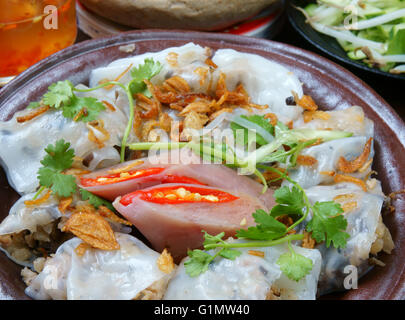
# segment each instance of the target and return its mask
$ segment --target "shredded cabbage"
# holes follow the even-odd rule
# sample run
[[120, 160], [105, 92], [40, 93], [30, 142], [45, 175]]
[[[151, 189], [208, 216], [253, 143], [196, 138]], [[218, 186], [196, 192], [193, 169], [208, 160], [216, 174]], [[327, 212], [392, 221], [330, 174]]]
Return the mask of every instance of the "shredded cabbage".
[[298, 8], [306, 17], [308, 22], [315, 30], [319, 32], [335, 38], [345, 51], [350, 59], [355, 60], [362, 61], [371, 67], [376, 67], [383, 71], [388, 71], [394, 73], [403, 73], [403, 67], [397, 65], [405, 62], [405, 0], [400, 0], [319, 0], [315, 3], [308, 4], [305, 8]]

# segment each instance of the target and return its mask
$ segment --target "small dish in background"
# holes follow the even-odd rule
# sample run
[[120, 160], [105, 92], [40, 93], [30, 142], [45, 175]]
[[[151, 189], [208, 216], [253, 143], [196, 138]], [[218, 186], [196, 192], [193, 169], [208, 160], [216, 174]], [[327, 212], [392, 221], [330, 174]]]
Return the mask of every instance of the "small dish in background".
[[308, 1], [300, 0], [291, 0], [287, 5], [286, 11], [290, 22], [295, 30], [305, 39], [318, 49], [337, 60], [349, 65], [380, 76], [392, 79], [405, 80], [405, 74], [395, 74], [383, 71], [377, 68], [373, 68], [368, 66], [362, 62], [350, 59], [345, 51], [335, 39], [331, 37], [318, 32], [308, 23], [306, 21], [306, 17], [295, 7], [305, 7], [308, 3]]
[[[284, 1], [273, 1], [275, 2], [253, 17], [241, 22], [217, 31], [225, 33], [271, 39], [279, 32], [283, 24], [284, 20], [283, 11], [284, 13]], [[76, 0], [76, 6], [78, 23], [79, 27], [84, 33], [93, 38], [117, 35], [118, 33], [133, 30], [134, 28], [117, 23], [99, 15], [86, 7], [78, 0]]]

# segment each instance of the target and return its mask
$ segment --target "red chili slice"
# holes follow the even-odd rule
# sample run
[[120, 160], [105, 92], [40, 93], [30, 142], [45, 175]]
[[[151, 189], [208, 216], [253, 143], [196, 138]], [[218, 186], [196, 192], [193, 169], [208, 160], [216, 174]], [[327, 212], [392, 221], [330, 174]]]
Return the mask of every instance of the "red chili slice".
[[[239, 198], [229, 193], [220, 190], [200, 188], [191, 186], [179, 185], [174, 188], [173, 187], [164, 187], [146, 190], [139, 190], [128, 194], [122, 197], [120, 201], [121, 205], [127, 206], [132, 203], [133, 199], [138, 196], [145, 201], [161, 204], [173, 204], [192, 203], [196, 203], [207, 202], [215, 204], [219, 203], [223, 203], [233, 201], [239, 199]], [[212, 196], [216, 197], [219, 201], [212, 201], [206, 198], [202, 197], [198, 200], [194, 199], [190, 199], [182, 198], [172, 199], [164, 197], [158, 196], [159, 192], [164, 195], [176, 192], [180, 187], [194, 194], [197, 193], [201, 196]]]
[[[149, 177], [153, 180], [155, 180], [153, 176], [161, 173], [166, 168], [149, 168], [147, 169], [134, 170], [127, 173], [130, 175], [121, 176], [121, 173], [107, 175], [94, 178], [81, 178], [81, 186], [88, 187], [106, 185], [121, 182], [139, 178]], [[184, 176], [179, 176], [167, 174], [161, 179], [161, 183], [176, 183], [193, 184], [206, 185], [195, 179]], [[104, 179], [100, 181], [99, 179]]]
[[186, 176], [182, 176], [170, 175], [171, 174], [167, 175], [162, 179], [162, 184], [165, 183], [173, 183], [186, 184], [190, 184], [207, 185], [195, 179]]
[[166, 168], [147, 168], [149, 169], [144, 169], [129, 171], [127, 175], [121, 176], [122, 173], [112, 174], [98, 177], [94, 178], [81, 178], [81, 184], [85, 187], [90, 187], [95, 186], [106, 185], [138, 178], [155, 175], [160, 173]]

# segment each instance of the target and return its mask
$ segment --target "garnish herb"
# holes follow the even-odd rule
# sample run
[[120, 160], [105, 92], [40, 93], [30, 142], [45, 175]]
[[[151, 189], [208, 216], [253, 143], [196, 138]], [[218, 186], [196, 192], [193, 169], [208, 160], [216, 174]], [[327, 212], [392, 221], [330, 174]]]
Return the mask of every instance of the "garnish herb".
[[[196, 253], [192, 251], [187, 252], [190, 258], [185, 264], [186, 272], [191, 276], [196, 276], [206, 271], [209, 264], [218, 256], [227, 258], [226, 254], [221, 254], [222, 250], [228, 250], [246, 247], [268, 247], [287, 242], [289, 247], [289, 252], [280, 256], [277, 262], [280, 266], [281, 271], [290, 279], [298, 281], [307, 275], [312, 269], [312, 261], [294, 251], [291, 245], [291, 241], [304, 239], [302, 234], [290, 234], [288, 233], [305, 220], [312, 211], [312, 217], [306, 226], [307, 231], [312, 232], [314, 239], [318, 242], [325, 241], [328, 248], [332, 243], [335, 248], [344, 248], [349, 237], [345, 231], [347, 222], [343, 215], [343, 211], [340, 204], [331, 201], [323, 202], [317, 202], [312, 205], [301, 186], [282, 172], [269, 166], [268, 168], [293, 184], [291, 189], [287, 186], [282, 187], [275, 191], [274, 195], [277, 205], [268, 213], [263, 210], [257, 210], [253, 215], [257, 226], [237, 230], [236, 238], [246, 240], [246, 242], [236, 243], [228, 243], [223, 240], [224, 233], [214, 236], [204, 233], [204, 250], [218, 249], [214, 256], [200, 250]], [[287, 215], [296, 219], [292, 226], [287, 227], [275, 218], [281, 215]], [[236, 254], [232, 253], [231, 257], [236, 258]]]
[[147, 95], [151, 95], [148, 90], [144, 81], [152, 79], [155, 76], [161, 71], [162, 65], [158, 61], [156, 62], [152, 59], [145, 59], [144, 64], [132, 69], [131, 72], [132, 79], [126, 86], [120, 82], [116, 81], [112, 81], [106, 82], [95, 87], [87, 89], [78, 89], [74, 88], [75, 91], [82, 92], [87, 92], [99, 89], [108, 86], [118, 86], [122, 88], [126, 94], [129, 102], [129, 118], [128, 123], [123, 136], [121, 144], [121, 150], [120, 159], [123, 163], [125, 159], [125, 149], [127, 145], [127, 141], [132, 128], [134, 117], [134, 100], [133, 96], [137, 93], [143, 93]]
[[68, 80], [57, 82], [48, 87], [48, 92], [44, 94], [40, 102], [31, 102], [27, 108], [36, 108], [42, 105], [48, 105], [52, 108], [57, 109], [62, 109], [64, 117], [79, 121], [88, 122], [96, 120], [100, 112], [105, 110], [105, 106], [95, 98], [89, 97], [79, 97], [73, 92], [90, 92], [108, 86], [118, 86], [122, 88], [127, 95], [130, 110], [128, 123], [122, 139], [121, 148], [121, 162], [124, 162], [125, 151], [127, 140], [131, 131], [134, 118], [134, 100], [133, 96], [137, 93], [142, 93], [148, 96], [151, 95], [144, 81], [149, 80], [158, 74], [162, 68], [161, 62], [156, 62], [152, 59], [145, 59], [144, 64], [132, 69], [130, 73], [132, 77], [131, 81], [126, 85], [117, 81], [109, 81], [92, 88], [84, 89], [75, 88], [73, 84]]
[[97, 210], [100, 206], [104, 206], [111, 210], [111, 211], [116, 212], [115, 208], [114, 208], [110, 202], [104, 199], [99, 197], [84, 189], [80, 188], [79, 190], [81, 195], [82, 200], [88, 200], [89, 204], [93, 205]]
[[62, 197], [67, 197], [73, 194], [76, 190], [77, 186], [75, 177], [71, 175], [66, 175], [62, 173], [65, 170], [70, 168], [73, 163], [74, 154], [74, 150], [70, 148], [70, 143], [63, 140], [59, 140], [53, 145], [48, 145], [45, 151], [47, 154], [41, 162], [43, 166], [38, 171], [38, 178], [39, 182], [42, 187], [50, 188], [53, 192]]
[[[56, 194], [61, 197], [68, 197], [74, 194], [77, 190], [76, 178], [72, 175], [62, 173], [64, 171], [71, 168], [75, 156], [74, 151], [70, 146], [70, 144], [62, 139], [57, 141], [54, 145], [49, 144], [45, 150], [47, 154], [41, 162], [43, 166], [38, 171], [38, 179], [41, 186], [34, 198], [35, 199], [45, 188], [49, 188]], [[105, 206], [114, 212], [117, 212], [110, 202], [95, 195], [84, 189], [79, 189], [82, 200], [88, 200], [89, 204], [93, 205], [96, 209], [100, 206]]]
[[298, 282], [300, 280], [310, 273], [313, 267], [313, 263], [311, 259], [304, 256], [295, 252], [292, 247], [290, 241], [288, 242], [289, 252], [282, 254], [278, 259], [276, 263], [280, 266], [281, 271], [290, 279]]
[[[246, 123], [252, 122], [256, 126], [260, 126], [268, 135], [272, 136], [272, 141], [262, 145], [254, 151], [243, 157], [237, 157], [232, 147], [224, 143], [220, 144], [211, 142], [206, 142], [202, 137], [200, 142], [192, 141], [185, 143], [158, 142], [158, 143], [141, 142], [128, 145], [131, 150], [169, 149], [188, 147], [200, 156], [208, 156], [214, 160], [221, 160], [226, 166], [229, 158], [233, 160], [232, 167], [247, 168], [253, 168], [253, 172], [259, 177], [264, 184], [263, 193], [267, 190], [267, 185], [263, 176], [259, 170], [255, 170], [254, 167], [259, 168], [260, 163], [280, 162], [285, 163], [290, 167], [295, 167], [297, 156], [302, 150], [318, 141], [328, 141], [352, 136], [352, 133], [339, 131], [307, 129], [290, 129], [279, 121], [276, 126], [272, 126], [263, 116], [256, 115], [249, 117], [243, 118], [245, 126], [250, 126]], [[233, 122], [232, 121], [233, 130], [240, 129], [244, 129], [244, 143], [247, 143], [248, 133], [249, 129]], [[288, 146], [290, 150], [285, 150], [284, 145]], [[260, 142], [264, 142], [264, 139], [259, 139]]]
[[73, 85], [68, 79], [64, 81], [59, 81], [53, 84], [48, 87], [48, 92], [44, 94], [40, 102], [33, 102], [29, 104], [28, 108], [35, 108], [43, 105], [47, 105], [55, 109], [61, 109], [64, 117], [77, 121], [88, 122], [93, 121], [97, 119], [101, 111], [105, 110], [105, 106], [95, 98], [89, 97], [79, 97], [74, 94], [75, 89]]

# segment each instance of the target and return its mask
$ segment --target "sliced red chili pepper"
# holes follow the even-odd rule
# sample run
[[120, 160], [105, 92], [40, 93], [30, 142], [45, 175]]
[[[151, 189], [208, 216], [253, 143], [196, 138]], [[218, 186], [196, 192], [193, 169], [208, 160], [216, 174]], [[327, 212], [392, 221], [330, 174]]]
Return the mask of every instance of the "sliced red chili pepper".
[[[220, 190], [204, 188], [182, 185], [177, 186], [163, 187], [147, 190], [139, 190], [128, 194], [122, 197], [120, 201], [121, 205], [127, 206], [132, 203], [133, 199], [139, 196], [142, 200], [155, 203], [162, 204], [172, 204], [193, 203], [197, 203], [206, 202], [215, 204], [228, 202], [233, 201], [239, 199], [239, 198], [229, 193]], [[187, 196], [183, 198], [179, 197], [175, 199], [166, 196], [170, 194], [175, 194], [180, 187], [184, 189], [192, 194], [199, 194], [198, 197]], [[210, 197], [204, 197], [206, 196], [216, 197], [217, 201], [210, 200]]]
[[[153, 176], [161, 173], [166, 168], [150, 168], [146, 169], [135, 170], [127, 172], [129, 174], [122, 175], [122, 173], [119, 173], [96, 177], [97, 178], [81, 178], [81, 184], [85, 187], [98, 186], [111, 184], [130, 180], [140, 178], [150, 177], [150, 180], [156, 180]], [[168, 174], [158, 179], [162, 183], [177, 183], [205, 185], [201, 182], [195, 179], [186, 176], [182, 176], [172, 175]], [[145, 182], [149, 180], [147, 179]]]
[[171, 183], [188, 184], [192, 184], [205, 185], [207, 185], [195, 179], [185, 176], [179, 176], [173, 175], [167, 174], [169, 175], [164, 176], [162, 180], [161, 179], [162, 184], [165, 183]]
[[129, 171], [127, 175], [121, 175], [124, 173], [119, 173], [101, 176], [94, 178], [81, 178], [81, 185], [88, 187], [95, 186], [106, 185], [138, 178], [155, 175], [160, 173], [166, 168], [147, 168], [149, 169], [144, 169]]

